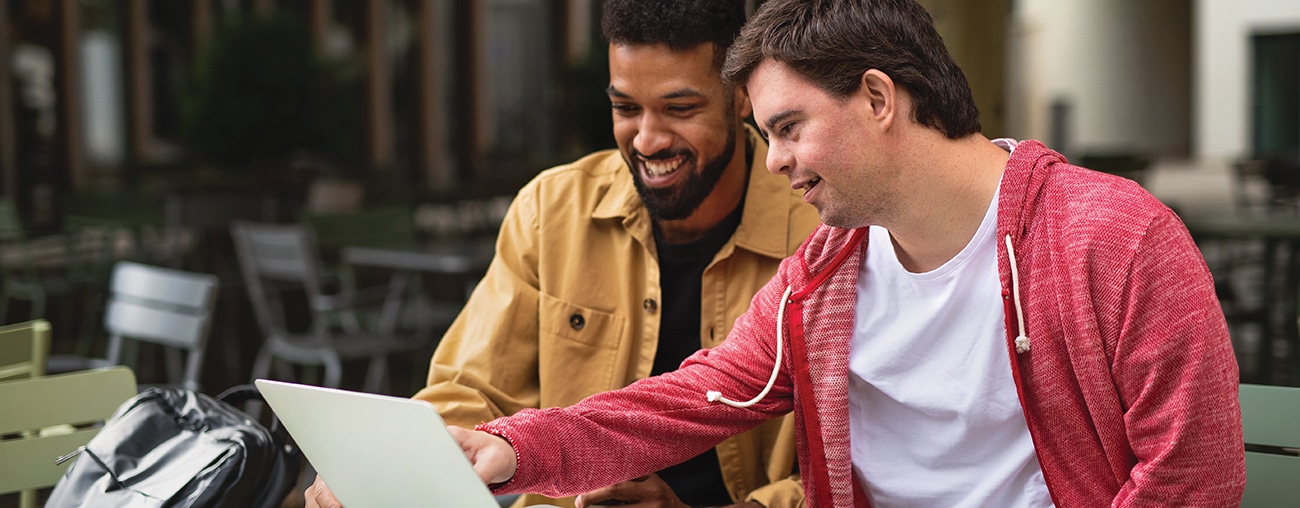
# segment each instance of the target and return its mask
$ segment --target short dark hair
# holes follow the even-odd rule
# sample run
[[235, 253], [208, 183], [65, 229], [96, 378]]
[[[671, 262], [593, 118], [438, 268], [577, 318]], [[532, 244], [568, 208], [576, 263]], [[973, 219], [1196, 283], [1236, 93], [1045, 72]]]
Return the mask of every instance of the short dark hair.
[[763, 4], [745, 27], [730, 51], [723, 69], [723, 80], [732, 85], [744, 85], [761, 62], [768, 58], [786, 65], [834, 97], [845, 98], [860, 88], [862, 75], [869, 69], [879, 69], [911, 94], [914, 104], [913, 119], [954, 139], [981, 132], [979, 114], [966, 78], [949, 53], [925, 8], [913, 0], [769, 0]]
[[744, 0], [609, 0], [604, 3], [601, 24], [603, 37], [609, 42], [618, 45], [647, 45], [662, 44], [675, 51], [689, 50], [705, 43], [712, 43], [714, 47], [714, 66], [720, 70], [728, 50], [744, 25], [746, 18]]

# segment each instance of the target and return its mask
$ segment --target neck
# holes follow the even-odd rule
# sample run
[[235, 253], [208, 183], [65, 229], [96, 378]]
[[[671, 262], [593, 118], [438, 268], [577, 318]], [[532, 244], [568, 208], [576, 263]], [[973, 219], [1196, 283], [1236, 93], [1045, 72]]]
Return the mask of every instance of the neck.
[[750, 163], [747, 153], [748, 136], [744, 135], [746, 131], [741, 129], [730, 163], [710, 194], [692, 214], [684, 219], [679, 220], [657, 221], [655, 224], [662, 238], [669, 243], [684, 243], [699, 239], [706, 233], [721, 222], [738, 206], [745, 195]]
[[974, 237], [996, 192], [1008, 158], [1007, 152], [993, 144], [982, 135], [976, 134], [952, 141], [933, 129], [925, 129], [930, 135], [920, 135], [921, 142], [912, 144], [906, 157], [919, 163], [910, 169], [918, 186], [908, 190], [910, 195], [892, 223], [886, 226], [890, 231], [899, 260], [907, 270], [918, 273], [934, 270], [956, 256]]

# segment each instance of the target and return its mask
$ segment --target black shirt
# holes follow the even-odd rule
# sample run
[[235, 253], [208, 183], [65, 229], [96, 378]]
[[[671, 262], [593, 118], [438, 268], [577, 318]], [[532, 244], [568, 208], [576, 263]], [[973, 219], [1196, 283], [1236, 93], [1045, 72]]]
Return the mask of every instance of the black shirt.
[[[700, 348], [700, 335], [702, 276], [705, 269], [738, 227], [744, 202], [742, 202], [721, 222], [699, 239], [688, 243], [672, 244], [665, 242], [656, 227], [655, 234], [660, 272], [661, 304], [661, 315], [658, 345], [652, 369], [652, 375], [676, 370], [681, 362]], [[716, 451], [712, 448], [702, 454], [658, 473], [684, 503], [691, 506], [708, 506], [727, 505], [732, 503], [721, 474]]]

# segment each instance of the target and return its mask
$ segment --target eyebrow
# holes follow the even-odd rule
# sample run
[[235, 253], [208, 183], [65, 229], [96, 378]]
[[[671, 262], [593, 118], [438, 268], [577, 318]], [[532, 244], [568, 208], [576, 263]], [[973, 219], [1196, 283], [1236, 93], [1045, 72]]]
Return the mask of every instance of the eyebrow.
[[799, 113], [795, 110], [785, 110], [770, 117], [763, 123], [764, 131], [769, 131], [774, 130], [775, 125]]
[[[691, 88], [683, 88], [667, 93], [660, 97], [662, 99], [673, 99], [686, 98], [705, 97], [704, 93], [698, 90]], [[621, 91], [612, 85], [607, 87], [606, 91], [609, 96], [623, 98], [632, 98], [631, 95]]]

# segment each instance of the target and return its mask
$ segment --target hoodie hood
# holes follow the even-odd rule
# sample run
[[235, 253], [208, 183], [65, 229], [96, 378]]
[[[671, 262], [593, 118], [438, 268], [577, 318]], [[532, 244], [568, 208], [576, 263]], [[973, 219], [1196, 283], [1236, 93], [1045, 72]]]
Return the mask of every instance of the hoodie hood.
[[1018, 244], [1026, 232], [1034, 211], [1038, 209], [1042, 190], [1052, 172], [1051, 167], [1056, 164], [1068, 163], [1064, 156], [1047, 148], [1043, 143], [1035, 140], [1026, 140], [1017, 144], [1007, 163], [1000, 190], [997, 226], [998, 236], [1001, 239], [1010, 234], [1013, 243]]

